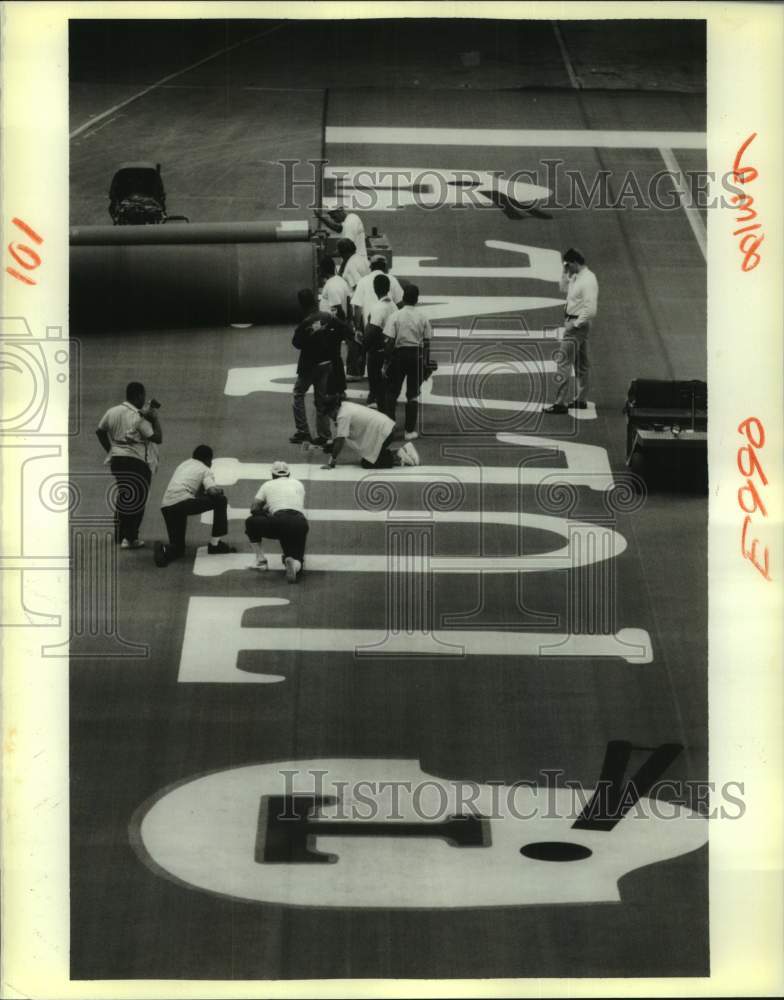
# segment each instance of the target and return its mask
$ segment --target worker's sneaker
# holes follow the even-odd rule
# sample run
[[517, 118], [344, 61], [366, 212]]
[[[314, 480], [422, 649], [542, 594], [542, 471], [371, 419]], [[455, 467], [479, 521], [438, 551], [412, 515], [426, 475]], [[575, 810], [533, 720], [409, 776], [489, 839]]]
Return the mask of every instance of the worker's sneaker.
[[587, 402], [580, 400], [571, 400], [567, 405], [568, 409], [587, 409]]
[[286, 569], [286, 578], [288, 583], [292, 584], [296, 583], [298, 574], [302, 567], [301, 562], [291, 557], [286, 557], [284, 561]]
[[169, 562], [169, 547], [160, 541], [156, 541], [154, 544], [153, 556], [155, 565], [160, 568], [167, 566]]
[[137, 549], [141, 548], [145, 546], [145, 542], [138, 538], [130, 542], [128, 539], [123, 539], [120, 547], [123, 549]]
[[321, 436], [319, 436], [312, 439], [312, 444], [317, 447], [324, 447], [328, 442], [328, 438]]
[[253, 564], [249, 565], [248, 569], [259, 572], [263, 572], [267, 570], [269, 565], [266, 556], [261, 558], [256, 558]]
[[376, 399], [369, 395], [365, 404], [369, 408], [378, 409], [378, 403]]
[[418, 431], [407, 431], [404, 435], [404, 441], [409, 442], [415, 440], [419, 437]]
[[418, 466], [420, 462], [419, 454], [411, 443], [407, 443], [397, 451], [401, 464], [405, 466]]
[[216, 544], [208, 544], [207, 550], [208, 554], [227, 554], [236, 552], [236, 548], [227, 544], [221, 540]]
[[563, 404], [556, 403], [549, 406], [543, 408], [542, 412], [548, 414], [568, 414], [568, 408]]
[[296, 433], [289, 438], [289, 442], [293, 444], [300, 444], [304, 442], [311, 442], [311, 437], [309, 433], [296, 431]]

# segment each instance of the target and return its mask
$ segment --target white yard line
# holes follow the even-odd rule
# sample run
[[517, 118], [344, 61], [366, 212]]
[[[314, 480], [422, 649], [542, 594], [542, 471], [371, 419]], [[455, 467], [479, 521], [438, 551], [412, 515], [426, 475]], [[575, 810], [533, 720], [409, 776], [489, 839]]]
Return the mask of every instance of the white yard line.
[[696, 239], [704, 258], [707, 259], [707, 236], [706, 227], [699, 209], [695, 205], [690, 191], [683, 180], [683, 173], [671, 148], [660, 147], [659, 151], [667, 169], [673, 175], [673, 182], [677, 190], [688, 222]]
[[706, 134], [702, 132], [636, 131], [628, 130], [547, 130], [391, 127], [349, 126], [329, 126], [326, 130], [326, 143], [382, 145], [435, 145], [501, 147], [557, 147], [645, 149], [649, 148], [706, 149]]
[[219, 56], [274, 32], [287, 25], [284, 22], [265, 31], [230, 45], [184, 68], [161, 79], [149, 86], [98, 114], [93, 116], [69, 134], [69, 138], [73, 139], [98, 122], [168, 82], [214, 59]]
[[575, 71], [565, 44], [561, 30], [557, 21], [553, 20], [551, 24], [558, 46], [560, 50], [571, 85], [575, 89], [582, 89], [582, 85]]

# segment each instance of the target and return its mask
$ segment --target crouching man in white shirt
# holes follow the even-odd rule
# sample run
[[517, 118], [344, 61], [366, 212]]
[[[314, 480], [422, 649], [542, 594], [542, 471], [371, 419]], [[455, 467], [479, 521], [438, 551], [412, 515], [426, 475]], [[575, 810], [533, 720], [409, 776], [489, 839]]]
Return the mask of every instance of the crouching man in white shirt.
[[236, 549], [222, 541], [222, 537], [228, 533], [227, 510], [228, 501], [222, 490], [217, 486], [211, 469], [213, 452], [209, 446], [201, 445], [195, 449], [191, 458], [181, 463], [175, 470], [162, 500], [161, 509], [167, 528], [169, 543], [156, 542], [154, 548], [154, 560], [157, 566], [163, 567], [184, 554], [188, 517], [210, 511], [214, 512], [211, 538], [207, 550], [208, 554], [234, 553]]
[[360, 455], [362, 468], [372, 469], [386, 469], [401, 465], [416, 466], [420, 464], [418, 453], [412, 444], [407, 444], [393, 452], [390, 447], [395, 431], [395, 423], [384, 413], [359, 404], [342, 401], [335, 396], [326, 402], [327, 413], [336, 425], [329, 463], [322, 468], [334, 469], [346, 441]]
[[305, 513], [305, 489], [300, 481], [291, 476], [287, 463], [277, 460], [271, 467], [271, 479], [263, 484], [256, 495], [245, 523], [245, 530], [256, 556], [255, 562], [250, 568], [259, 571], [268, 569], [268, 561], [262, 549], [263, 538], [275, 539], [280, 542], [287, 581], [295, 584], [304, 565], [305, 547], [309, 526]]

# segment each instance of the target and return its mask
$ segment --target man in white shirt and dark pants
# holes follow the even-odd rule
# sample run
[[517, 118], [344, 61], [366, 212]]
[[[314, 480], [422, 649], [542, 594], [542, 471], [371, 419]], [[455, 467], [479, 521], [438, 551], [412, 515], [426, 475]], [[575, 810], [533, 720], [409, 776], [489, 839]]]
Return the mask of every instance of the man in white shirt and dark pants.
[[[367, 257], [359, 254], [353, 241], [349, 239], [341, 238], [336, 245], [341, 261], [338, 271], [348, 285], [353, 300], [354, 292], [360, 280], [370, 273], [370, 268]], [[347, 380], [352, 381], [364, 379], [365, 361], [365, 355], [362, 345], [355, 339], [349, 341], [346, 362]], [[353, 303], [350, 307], [353, 312]]]
[[429, 360], [430, 341], [432, 336], [431, 324], [425, 314], [417, 308], [419, 289], [415, 284], [408, 284], [404, 290], [402, 307], [387, 318], [383, 332], [386, 339], [385, 349], [389, 356], [386, 411], [389, 417], [395, 421], [397, 402], [405, 380], [406, 386], [405, 425], [405, 441], [414, 441], [417, 437], [418, 399], [424, 377], [424, 366]]
[[146, 390], [142, 383], [134, 381], [127, 384], [125, 401], [109, 409], [103, 416], [96, 430], [96, 434], [106, 454], [105, 464], [109, 464], [116, 483], [115, 508], [115, 541], [121, 543], [122, 549], [138, 549], [145, 545], [138, 535], [150, 489], [151, 477], [158, 463], [157, 445], [162, 442], [162, 431], [157, 412], [159, 405], [155, 400], [146, 403]]
[[213, 511], [213, 522], [210, 542], [207, 549], [208, 554], [223, 554], [237, 551], [221, 540], [228, 532], [227, 509], [228, 501], [222, 490], [217, 486], [211, 469], [213, 452], [209, 446], [199, 445], [194, 451], [191, 458], [183, 462], [175, 469], [162, 500], [161, 509], [167, 529], [169, 544], [155, 542], [154, 561], [157, 566], [164, 567], [170, 562], [184, 555], [187, 517]]
[[383, 331], [388, 319], [398, 311], [398, 306], [392, 296], [390, 277], [379, 270], [368, 276], [373, 278], [373, 296], [376, 300], [368, 310], [368, 317], [364, 327], [364, 338], [363, 343], [366, 353], [369, 394], [365, 405], [383, 409], [386, 404], [386, 383], [382, 373], [385, 356], [385, 339]]
[[573, 361], [576, 385], [576, 391], [570, 402], [565, 403], [569, 387], [572, 359], [568, 350], [561, 352], [566, 356], [558, 365], [558, 386], [554, 403], [544, 409], [544, 413], [565, 414], [570, 409], [585, 409], [590, 364], [588, 352], [588, 339], [593, 319], [597, 316], [598, 302], [598, 283], [595, 275], [586, 265], [584, 256], [576, 249], [570, 248], [563, 255], [564, 272], [561, 281], [561, 290], [567, 293], [563, 344], [573, 344]]
[[268, 568], [268, 561], [262, 549], [262, 539], [267, 538], [279, 540], [288, 583], [296, 583], [304, 564], [305, 546], [309, 526], [305, 513], [305, 489], [300, 481], [291, 476], [287, 463], [277, 460], [271, 467], [271, 479], [263, 484], [257, 493], [245, 524], [246, 533], [256, 555], [255, 563], [249, 568], [262, 572]]

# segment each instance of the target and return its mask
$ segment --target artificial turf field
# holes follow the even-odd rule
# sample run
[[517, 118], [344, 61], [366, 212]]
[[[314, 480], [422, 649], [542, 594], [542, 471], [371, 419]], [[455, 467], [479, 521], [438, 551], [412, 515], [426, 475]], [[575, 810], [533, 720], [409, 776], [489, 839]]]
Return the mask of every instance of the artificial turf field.
[[[364, 837], [368, 903], [340, 895], [341, 866], [295, 871], [290, 905], [221, 888], [221, 872], [240, 862], [228, 845], [235, 833], [254, 876], [254, 827], [238, 832], [229, 794], [211, 853], [203, 851], [191, 813], [169, 830], [166, 850], [184, 860], [178, 875], [152, 856], [138, 825], [166, 789], [210, 773], [276, 762], [323, 761], [331, 777], [383, 778], [395, 761], [445, 782], [534, 782], [552, 768], [589, 789], [597, 782], [610, 741], [683, 747], [665, 772], [674, 782], [707, 781], [707, 499], [699, 492], [663, 486], [641, 498], [627, 492], [623, 403], [632, 378], [705, 378], [705, 259], [683, 210], [565, 207], [512, 219], [498, 209], [364, 211], [365, 231], [378, 226], [394, 249], [393, 271], [417, 283], [440, 331], [435, 352], [442, 365], [423, 404], [417, 475], [320, 471], [321, 457], [289, 445], [292, 366], [291, 327], [161, 330], [70, 332], [80, 343], [80, 434], [71, 441], [70, 464], [89, 512], [102, 513], [105, 487], [93, 425], [135, 377], [163, 402], [164, 443], [142, 531], [149, 545], [165, 531], [158, 505], [173, 468], [201, 442], [210, 443], [233, 511], [229, 540], [245, 552], [241, 518], [273, 459], [288, 460], [305, 481], [311, 518], [307, 573], [295, 588], [279, 573], [249, 574], [238, 559], [205, 559], [206, 527], [190, 522], [188, 558], [160, 571], [147, 550], [118, 553], [117, 634], [104, 656], [71, 658], [71, 978], [297, 979], [704, 975], [708, 972], [707, 848], [688, 819], [689, 837], [665, 860], [635, 854], [626, 837], [630, 816], [603, 833], [591, 859], [554, 863], [493, 854], [495, 841], [478, 849], [506, 884], [504, 902], [462, 861], [464, 848], [424, 838]], [[108, 182], [120, 161], [161, 161], [170, 209], [196, 221], [247, 220], [280, 204], [280, 159], [326, 157], [331, 165], [511, 171], [554, 158], [587, 177], [609, 169], [612, 184], [631, 170], [644, 183], [663, 166], [660, 147], [670, 149], [684, 169], [704, 168], [704, 150], [655, 133], [705, 133], [705, 101], [702, 93], [571, 90], [551, 28], [544, 22], [496, 41], [495, 61], [473, 89], [456, 54], [470, 44], [456, 27], [443, 32], [436, 56], [398, 27], [381, 43], [354, 36], [359, 83], [329, 58], [310, 25], [235, 25], [222, 40], [194, 35], [193, 50], [150, 46], [148, 60], [134, 59], [120, 26], [86, 59], [72, 40], [71, 222], [105, 224]], [[552, 394], [552, 341], [531, 332], [559, 325], [563, 300], [549, 271], [535, 268], [531, 248], [557, 253], [580, 246], [600, 283], [600, 312], [591, 336], [593, 406], [579, 419], [537, 414]], [[499, 145], [476, 131], [463, 144], [421, 141], [420, 129], [525, 130], [526, 145]], [[213, 51], [261, 35], [160, 85], [83, 131], [82, 123]], [[575, 566], [585, 527], [614, 553], [599, 563]], [[427, 268], [517, 268], [512, 274], [425, 274]], [[372, 141], [346, 129], [401, 129], [394, 142]], [[422, 884], [407, 905], [392, 905], [404, 881]], [[510, 66], [525, 66], [527, 89], [508, 89]], [[610, 146], [607, 133], [634, 131], [646, 137]], [[377, 656], [361, 656], [357, 647], [391, 636]], [[568, 497], [554, 486], [565, 469], [576, 470]], [[401, 538], [414, 547], [408, 563], [394, 554]], [[359, 852], [362, 838], [350, 837], [335, 854]], [[204, 871], [204, 885], [188, 884], [185, 871]], [[516, 252], [487, 246], [488, 240], [530, 248]], [[236, 639], [240, 625], [267, 638]], [[634, 629], [631, 647], [612, 637]], [[461, 881], [477, 893], [466, 905]], [[569, 541], [566, 557], [546, 557]], [[507, 299], [504, 310], [479, 300]]]

